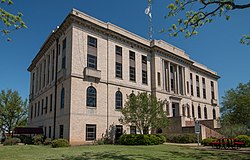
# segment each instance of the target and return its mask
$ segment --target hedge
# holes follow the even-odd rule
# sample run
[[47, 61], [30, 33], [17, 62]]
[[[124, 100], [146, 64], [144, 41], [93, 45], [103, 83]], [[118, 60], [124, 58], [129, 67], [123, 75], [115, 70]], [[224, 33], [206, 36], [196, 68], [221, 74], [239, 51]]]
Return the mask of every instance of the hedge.
[[143, 134], [145, 135], [141, 134], [125, 134], [121, 136], [119, 140], [119, 143], [123, 145], [156, 145], [161, 144], [165, 142], [165, 137], [159, 135]]

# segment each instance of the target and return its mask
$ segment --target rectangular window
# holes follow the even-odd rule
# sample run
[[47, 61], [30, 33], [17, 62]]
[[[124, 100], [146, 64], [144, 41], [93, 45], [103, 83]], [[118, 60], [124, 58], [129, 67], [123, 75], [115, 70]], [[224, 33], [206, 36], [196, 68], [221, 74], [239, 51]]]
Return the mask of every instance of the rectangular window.
[[135, 68], [136, 67], [130, 67], [130, 80], [132, 81], [136, 81]]
[[157, 72], [157, 74], [158, 86], [162, 85], [161, 84], [161, 79], [160, 72]]
[[97, 69], [97, 57], [93, 55], [89, 54], [87, 54], [87, 67], [95, 69]]
[[31, 109], [30, 117], [32, 120], [33, 116], [33, 106], [32, 104]]
[[190, 83], [191, 95], [193, 96], [194, 95], [193, 92], [193, 77], [191, 72], [190, 74]]
[[122, 64], [117, 62], [116, 63], [116, 77], [121, 78], [122, 78]]
[[205, 78], [202, 78], [202, 82], [203, 92], [203, 98], [206, 99], [206, 89]]
[[[41, 114], [43, 115], [44, 102], [44, 99], [42, 99], [41, 106]], [[40, 103], [37, 104], [40, 106]]]
[[37, 103], [35, 103], [35, 112], [34, 117], [36, 117], [37, 113]]
[[48, 136], [47, 135], [47, 127], [44, 127], [44, 137]]
[[135, 62], [135, 52], [131, 51], [129, 51], [129, 58], [130, 60], [134, 60]]
[[130, 134], [136, 134], [136, 126], [130, 126]]
[[43, 87], [45, 87], [46, 81], [46, 61], [45, 59], [43, 66]]
[[51, 81], [55, 80], [54, 79], [54, 68], [55, 54], [55, 50], [53, 48], [52, 55], [52, 66], [51, 70], [52, 68], [51, 77]]
[[115, 139], [118, 140], [119, 140], [120, 137], [123, 133], [123, 126], [121, 125], [116, 125]]
[[49, 133], [48, 138], [51, 138], [51, 126], [49, 126]]
[[63, 138], [64, 127], [65, 126], [61, 125], [59, 127], [59, 138]]
[[143, 84], [147, 84], [147, 71], [142, 70], [142, 82]]
[[96, 48], [97, 48], [97, 39], [93, 37], [89, 36], [88, 37], [88, 45], [93, 47]]
[[199, 81], [199, 77], [200, 76], [196, 75], [196, 87], [197, 93], [197, 97], [200, 97], [200, 90]]
[[171, 91], [174, 91], [174, 69], [172, 65], [170, 67], [170, 83], [171, 87], [170, 85]]
[[142, 55], [141, 58], [142, 56], [142, 82], [143, 84], [147, 84], [148, 83], [147, 80], [147, 56]]
[[189, 82], [187, 80], [187, 92], [189, 95]]
[[87, 124], [86, 127], [86, 141], [89, 141], [97, 139], [96, 138], [96, 125], [91, 124]]
[[63, 50], [66, 49], [66, 37], [63, 41], [63, 49], [62, 47]]
[[48, 55], [47, 58], [48, 59], [47, 66], [47, 78], [46, 83], [48, 86], [49, 82], [50, 76], [50, 71], [49, 73], [50, 69], [50, 55]]
[[39, 116], [40, 112], [40, 100], [38, 103], [38, 109], [37, 116]]
[[53, 102], [53, 98], [51, 93], [50, 95], [50, 113], [52, 110]]
[[48, 106], [48, 97], [46, 97], [45, 104], [45, 114], [47, 114]]
[[116, 47], [116, 55], [118, 55], [122, 56], [122, 47], [118, 46], [114, 46]]
[[212, 99], [215, 99], [214, 88], [214, 83], [215, 82], [211, 81], [211, 95]]

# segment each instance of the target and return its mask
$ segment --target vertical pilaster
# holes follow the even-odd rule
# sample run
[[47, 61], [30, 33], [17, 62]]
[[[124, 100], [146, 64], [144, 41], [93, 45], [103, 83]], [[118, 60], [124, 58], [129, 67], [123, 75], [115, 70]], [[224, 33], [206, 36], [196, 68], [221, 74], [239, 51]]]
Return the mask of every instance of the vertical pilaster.
[[168, 62], [168, 91], [171, 92], [171, 84], [170, 75], [171, 77], [170, 68], [170, 62]]
[[179, 79], [180, 79], [179, 76], [179, 68], [177, 64], [176, 66], [176, 70], [175, 74], [176, 78], [175, 85], [176, 94], [179, 94], [180, 92]]

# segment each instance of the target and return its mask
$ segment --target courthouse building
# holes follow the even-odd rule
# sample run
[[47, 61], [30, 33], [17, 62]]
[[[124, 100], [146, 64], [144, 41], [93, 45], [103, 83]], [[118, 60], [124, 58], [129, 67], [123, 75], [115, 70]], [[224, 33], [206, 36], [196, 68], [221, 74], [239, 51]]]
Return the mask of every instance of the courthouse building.
[[167, 100], [167, 104], [164, 108], [168, 115], [172, 123], [168, 129], [156, 130], [159, 132], [169, 132], [178, 133], [193, 132], [194, 124], [194, 120], [200, 120], [201, 126], [202, 138], [216, 134], [216, 128], [219, 128], [218, 83], [219, 76], [213, 71], [191, 59], [184, 51], [161, 40], [147, 40], [137, 35], [110, 23], [106, 23], [85, 14], [77, 10], [73, 9], [60, 26], [55, 29], [49, 36], [30, 65], [28, 69], [30, 73], [30, 91], [29, 126], [34, 127], [42, 127], [46, 136], [50, 138], [65, 138], [69, 140], [71, 144], [78, 144], [90, 142], [101, 137], [111, 126], [115, 126], [116, 136], [124, 132], [129, 133], [137, 133], [135, 126], [124, 126], [119, 123], [118, 119], [121, 115], [120, 109], [124, 106], [128, 94], [141, 92], [147, 92], [155, 95], [162, 100]]

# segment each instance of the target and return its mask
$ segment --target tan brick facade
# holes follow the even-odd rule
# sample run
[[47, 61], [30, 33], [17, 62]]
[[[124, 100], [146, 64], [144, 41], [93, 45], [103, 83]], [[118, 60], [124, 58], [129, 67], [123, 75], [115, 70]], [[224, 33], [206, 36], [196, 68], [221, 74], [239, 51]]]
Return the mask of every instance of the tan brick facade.
[[[157, 97], [168, 101], [168, 106], [164, 109], [169, 113], [169, 117], [181, 117], [181, 121], [179, 127], [185, 127], [199, 117], [198, 112], [198, 106], [201, 106], [201, 120], [210, 120], [219, 118], [218, 95], [218, 87], [217, 81], [219, 77], [216, 73], [190, 59], [188, 55], [183, 51], [163, 41], [154, 40], [149, 41], [114, 25], [109, 23], [105, 23], [78, 11], [73, 9], [62, 24], [53, 32], [46, 41], [28, 69], [31, 73], [30, 84], [30, 95], [29, 126], [43, 127], [47, 137], [58, 138], [61, 136], [69, 140], [71, 144], [78, 144], [87, 143], [93, 141], [88, 141], [86, 135], [91, 137], [94, 130], [90, 129], [86, 132], [86, 125], [95, 125], [95, 131], [96, 139], [101, 138], [102, 136], [111, 125], [119, 125], [118, 119], [121, 115], [120, 111], [116, 109], [116, 91], [122, 92], [122, 104], [126, 103], [126, 96], [134, 92], [134, 93], [146, 91], [156, 95]], [[96, 91], [96, 103], [95, 107], [91, 107], [87, 106], [87, 90], [90, 86], [94, 87]], [[119, 61], [122, 65], [122, 78], [116, 78], [116, 62], [117, 62], [116, 45], [122, 48], [122, 57]], [[88, 67], [88, 63], [92, 62], [89, 58], [89, 54], [93, 54], [96, 59], [96, 68], [92, 69]], [[135, 81], [130, 80], [132, 71], [130, 71], [131, 66], [135, 68]], [[197, 97], [196, 77], [198, 76], [200, 97]], [[190, 72], [193, 76], [193, 95], [191, 95], [191, 91]], [[93, 38], [91, 41], [97, 45], [93, 47], [88, 45], [89, 37]], [[211, 80], [214, 87], [214, 98], [211, 97]], [[135, 53], [134, 64], [130, 56], [131, 51]], [[129, 126], [123, 126], [123, 131], [129, 133]], [[203, 97], [203, 89], [205, 86], [206, 98]], [[146, 56], [147, 60], [143, 64], [143, 56]], [[213, 108], [216, 113], [216, 117], [213, 117]], [[63, 125], [63, 130], [60, 131], [60, 125]], [[146, 76], [141, 72], [146, 71]], [[177, 107], [174, 111], [173, 104]], [[148, 82], [144, 85], [143, 80]], [[205, 117], [205, 106], [207, 113]], [[64, 95], [62, 91], [64, 88]]]

